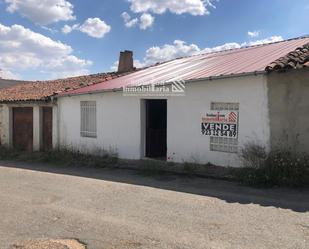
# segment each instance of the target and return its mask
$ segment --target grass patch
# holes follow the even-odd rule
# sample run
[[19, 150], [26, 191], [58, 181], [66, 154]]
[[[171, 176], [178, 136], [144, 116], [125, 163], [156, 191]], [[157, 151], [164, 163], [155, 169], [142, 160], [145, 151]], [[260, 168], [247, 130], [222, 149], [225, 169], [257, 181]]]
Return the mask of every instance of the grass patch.
[[32, 153], [15, 150], [4, 147], [0, 147], [0, 160], [13, 160], [29, 162], [46, 163], [67, 166], [80, 166], [91, 167], [114, 168], [132, 168], [138, 170], [138, 173], [144, 176], [155, 177], [167, 176], [173, 172], [184, 174], [191, 176], [197, 175], [210, 177], [219, 179], [234, 180], [238, 181], [246, 185], [265, 187], [279, 186], [298, 187], [304, 187], [309, 186], [309, 155], [282, 150], [284, 151], [279, 150], [268, 153], [264, 148], [257, 145], [246, 145], [241, 152], [241, 156], [243, 163], [243, 168], [228, 168], [220, 167], [210, 164], [201, 165], [194, 163], [185, 162], [181, 164], [169, 162], [153, 160], [119, 160], [117, 154], [99, 150], [93, 154], [81, 153], [80, 151], [65, 149], [54, 150], [46, 152], [32, 152]]
[[140, 174], [146, 176], [160, 176], [166, 174], [167, 174], [167, 164], [168, 163], [154, 160], [141, 160], [138, 162], [138, 169]]
[[55, 163], [59, 165], [68, 166], [85, 166], [108, 167], [117, 167], [118, 162], [118, 158], [116, 154], [109, 153], [104, 151], [100, 151], [100, 153], [94, 155], [92, 154], [84, 154], [79, 151], [75, 151], [67, 149], [63, 149], [53, 150], [45, 152], [29, 152], [21, 151], [4, 147], [0, 147], [0, 160], [13, 160], [30, 162], [51, 163]]
[[184, 173], [189, 174], [187, 175], [192, 175], [196, 174], [196, 173], [200, 166], [194, 163], [185, 162], [184, 164], [183, 162], [183, 169]]

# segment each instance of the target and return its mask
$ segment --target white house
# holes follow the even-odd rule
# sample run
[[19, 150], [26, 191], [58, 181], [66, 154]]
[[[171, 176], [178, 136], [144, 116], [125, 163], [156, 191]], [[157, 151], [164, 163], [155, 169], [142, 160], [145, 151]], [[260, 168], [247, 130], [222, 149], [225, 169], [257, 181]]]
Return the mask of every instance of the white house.
[[[203, 163], [211, 162], [220, 165], [236, 166], [238, 162], [237, 149], [248, 141], [258, 141], [269, 147], [269, 124], [267, 94], [267, 83], [264, 75], [249, 75], [240, 77], [211, 80], [204, 80], [187, 84], [185, 90], [185, 96], [157, 97], [124, 97], [122, 91], [112, 92], [103, 92], [62, 97], [58, 97], [59, 123], [59, 143], [64, 146], [74, 147], [83, 150], [91, 151], [101, 148], [116, 151], [121, 158], [138, 159], [145, 157], [164, 158], [175, 162], [192, 161]], [[216, 138], [202, 134], [202, 118], [209, 112], [231, 110], [239, 113], [239, 129], [237, 138], [221, 137]], [[87, 124], [83, 127], [82, 122], [96, 123], [96, 125]], [[155, 123], [153, 128], [151, 122]]]
[[[119, 72], [130, 71], [130, 73], [98, 83], [53, 95], [52, 105], [54, 109], [53, 114], [53, 129], [54, 147], [67, 147], [87, 152], [94, 153], [98, 150], [117, 152], [120, 158], [137, 159], [147, 157], [179, 162], [211, 163], [223, 166], [240, 166], [238, 151], [248, 143], [257, 143], [270, 149], [278, 145], [279, 141], [299, 149], [304, 148], [307, 140], [306, 129], [298, 127], [296, 131], [290, 131], [293, 124], [290, 119], [296, 120], [301, 119], [309, 126], [309, 121], [302, 117], [295, 108], [309, 108], [308, 87], [308, 64], [306, 59], [309, 54], [309, 37], [304, 37], [286, 41], [177, 59], [139, 70], [133, 71], [132, 54], [126, 51], [120, 57]], [[10, 113], [12, 106], [0, 93], [0, 99], [7, 110], [4, 120], [8, 120], [6, 127], [12, 127]], [[4, 131], [7, 145], [12, 135], [12, 128], [8, 128]], [[303, 100], [298, 107], [297, 99]], [[290, 95], [287, 100], [287, 88]]]
[[[57, 97], [59, 113], [59, 143], [64, 146], [68, 146], [88, 151], [93, 151], [99, 148], [115, 150], [121, 158], [138, 159], [146, 157], [161, 158], [177, 162], [193, 161], [200, 163], [212, 163], [224, 166], [239, 166], [239, 158], [237, 153], [241, 147], [248, 143], [254, 142], [262, 145], [269, 149], [272, 145], [271, 140], [271, 120], [270, 113], [273, 105], [269, 98], [268, 74], [265, 68], [274, 61], [309, 42], [309, 38], [303, 38], [265, 45], [244, 48], [178, 59], [135, 72], [108, 82], [83, 88], [63, 94]], [[160, 82], [169, 83], [181, 80], [185, 82], [184, 96], [180, 94], [157, 92], [153, 95], [148, 92], [131, 92], [142, 88], [132, 88], [128, 93], [128, 86], [139, 84], [145, 86]], [[237, 118], [235, 123], [224, 120], [231, 112], [235, 113]], [[222, 124], [236, 124], [227, 126], [225, 130]], [[233, 129], [236, 125], [236, 132], [232, 133]]]

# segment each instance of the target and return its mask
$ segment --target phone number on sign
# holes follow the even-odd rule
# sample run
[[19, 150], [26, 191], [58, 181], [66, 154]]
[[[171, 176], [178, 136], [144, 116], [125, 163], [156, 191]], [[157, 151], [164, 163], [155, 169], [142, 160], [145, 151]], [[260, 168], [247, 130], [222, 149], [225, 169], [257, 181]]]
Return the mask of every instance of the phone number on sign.
[[203, 135], [221, 137], [229, 137], [236, 138], [237, 136], [237, 125], [235, 124], [231, 124], [213, 123], [202, 123], [202, 133]]

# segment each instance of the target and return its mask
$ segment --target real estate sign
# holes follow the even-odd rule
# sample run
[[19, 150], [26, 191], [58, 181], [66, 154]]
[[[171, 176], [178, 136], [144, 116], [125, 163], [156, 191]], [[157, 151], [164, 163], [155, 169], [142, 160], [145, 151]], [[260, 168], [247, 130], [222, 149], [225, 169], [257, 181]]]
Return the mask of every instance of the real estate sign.
[[238, 112], [234, 111], [213, 111], [206, 113], [206, 115], [202, 117], [202, 121], [201, 126], [203, 136], [204, 135], [216, 137], [224, 137], [237, 138], [238, 136]]

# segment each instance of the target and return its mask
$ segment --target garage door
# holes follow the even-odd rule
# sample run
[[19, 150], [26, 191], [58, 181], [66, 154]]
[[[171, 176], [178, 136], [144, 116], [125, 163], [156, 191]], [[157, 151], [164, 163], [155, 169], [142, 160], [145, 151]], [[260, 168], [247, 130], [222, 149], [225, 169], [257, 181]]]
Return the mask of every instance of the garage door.
[[17, 108], [13, 108], [13, 144], [14, 148], [28, 151], [32, 151], [33, 149], [33, 108], [31, 107], [19, 107]]

